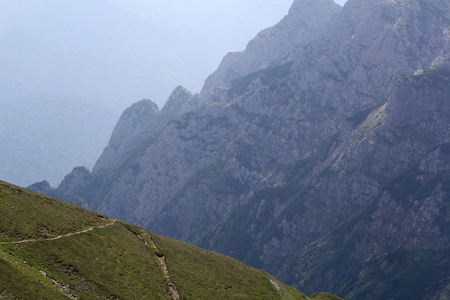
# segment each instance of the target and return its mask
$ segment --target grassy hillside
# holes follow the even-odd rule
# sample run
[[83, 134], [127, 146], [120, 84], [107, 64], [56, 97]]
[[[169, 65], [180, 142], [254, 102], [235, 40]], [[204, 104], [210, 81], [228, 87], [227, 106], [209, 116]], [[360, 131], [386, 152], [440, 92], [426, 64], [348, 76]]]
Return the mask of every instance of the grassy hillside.
[[0, 221], [0, 298], [5, 299], [103, 299], [107, 298], [116, 299], [308, 299], [303, 293], [282, 284], [266, 273], [249, 267], [234, 259], [151, 233], [133, 225], [42, 195], [0, 181], [0, 210], [2, 214]]

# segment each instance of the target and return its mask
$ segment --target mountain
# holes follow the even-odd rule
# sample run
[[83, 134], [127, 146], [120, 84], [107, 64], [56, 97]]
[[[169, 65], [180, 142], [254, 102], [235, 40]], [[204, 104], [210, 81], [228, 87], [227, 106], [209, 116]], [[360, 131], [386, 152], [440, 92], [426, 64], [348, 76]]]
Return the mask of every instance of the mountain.
[[197, 95], [195, 96], [183, 87], [179, 85], [171, 95], [160, 112], [157, 105], [150, 100], [143, 100], [134, 104], [125, 110], [114, 129], [108, 145], [105, 149], [93, 168], [94, 173], [113, 164], [116, 162], [129, 151], [166, 126], [168, 122], [175, 119], [183, 113], [194, 110], [200, 106], [200, 101]]
[[[309, 187], [312, 191], [307, 194], [333, 191], [339, 197], [340, 189], [331, 187], [337, 179], [355, 184], [358, 177], [358, 186], [353, 188], [367, 194], [379, 189], [373, 200], [349, 217], [337, 228], [325, 236], [297, 252], [285, 265], [280, 273], [281, 278], [299, 288], [303, 286], [313, 289], [319, 285], [321, 289], [333, 291], [347, 298], [358, 299], [445, 299], [449, 297], [450, 264], [447, 259], [450, 249], [450, 223], [449, 219], [450, 199], [450, 154], [449, 131], [450, 109], [450, 71], [434, 69], [415, 75], [401, 75], [392, 84], [389, 102], [369, 115], [344, 145], [336, 149], [321, 169], [317, 182]], [[320, 266], [309, 263], [318, 257], [322, 257]], [[352, 181], [350, 176], [357, 176]], [[334, 268], [325, 270], [326, 266]]]
[[[270, 63], [264, 63], [240, 77], [226, 79], [210, 92], [209, 87], [199, 96], [203, 105], [168, 122], [165, 127], [123, 155], [120, 162], [94, 173], [78, 167], [66, 177], [57, 189], [48, 190], [49, 194], [134, 223], [156, 232], [235, 257], [244, 262], [275, 274], [285, 282], [300, 288], [330, 292], [349, 299], [446, 299], [450, 278], [448, 263], [450, 216], [448, 210], [450, 119], [450, 1], [414, 0], [349, 0], [342, 9], [332, 9], [314, 39], [292, 46]], [[293, 14], [299, 10], [291, 9], [289, 18], [300, 18], [288, 29], [280, 30], [292, 33], [312, 14]], [[292, 8], [301, 8], [313, 3], [307, 0], [295, 0]], [[334, 7], [331, 1], [316, 1], [317, 7]], [[276, 47], [270, 38], [259, 51]], [[222, 64], [216, 75], [228, 69]]]
[[[2, 217], [0, 221], [0, 296], [6, 299], [26, 298], [77, 299], [83, 298], [94, 299], [116, 298], [127, 299], [145, 298], [160, 299], [309, 299], [300, 292], [282, 284], [266, 273], [246, 266], [234, 259], [198, 248], [146, 231], [136, 226], [45, 196], [0, 181], [0, 204], [2, 211]], [[320, 294], [325, 299], [339, 299], [333, 295]]]
[[[55, 187], [75, 165], [84, 165], [91, 169], [108, 140], [114, 125], [124, 108], [139, 99], [150, 98], [161, 106], [166, 101], [174, 86], [181, 84], [199, 90], [206, 75], [211, 72], [225, 51], [224, 40], [230, 40], [230, 35], [223, 35], [225, 26], [230, 26], [229, 22], [223, 22], [230, 15], [238, 1], [221, 5], [227, 12], [210, 10], [212, 5], [197, 3], [203, 10], [194, 9], [195, 5], [163, 4], [154, 2], [99, 0], [94, 2], [71, 0], [36, 0], [31, 2], [20, 0], [16, 1], [0, 1], [0, 102], [2, 108], [0, 112], [0, 179], [24, 186], [45, 178]], [[278, 15], [285, 4], [276, 6], [272, 11], [267, 11], [269, 1], [263, 5], [241, 4], [238, 16], [242, 20], [246, 14], [248, 22], [253, 24], [235, 36], [234, 43], [226, 48], [243, 47], [236, 41], [248, 35], [260, 24], [268, 23], [261, 16]], [[206, 16], [210, 16], [209, 26], [203, 26]], [[208, 36], [208, 42], [198, 37], [203, 34]], [[254, 14], [248, 14], [252, 7], [256, 9]], [[218, 14], [221, 22], [216, 22]]]
[[334, 15], [338, 13], [341, 7], [332, 1], [324, 0], [309, 1], [295, 1], [291, 7], [288, 14], [277, 24], [260, 32], [257, 36], [250, 41], [243, 52], [232, 52], [227, 54], [223, 59], [217, 70], [207, 78], [201, 92], [204, 97], [213, 91], [215, 88], [228, 86], [231, 81], [238, 78], [266, 68], [278, 60], [282, 60], [285, 55], [296, 48], [304, 46], [317, 39], [324, 30], [326, 25]]

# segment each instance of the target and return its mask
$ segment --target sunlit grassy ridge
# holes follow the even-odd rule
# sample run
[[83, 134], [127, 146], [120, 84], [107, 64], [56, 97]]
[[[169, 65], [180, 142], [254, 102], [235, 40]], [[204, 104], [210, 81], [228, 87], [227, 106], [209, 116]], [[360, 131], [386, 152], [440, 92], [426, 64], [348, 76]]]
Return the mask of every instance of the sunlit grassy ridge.
[[179, 296], [179, 299], [308, 299], [303, 293], [282, 284], [266, 273], [249, 267], [234, 259], [148, 232], [136, 226], [101, 215], [61, 201], [26, 190], [0, 181], [0, 206], [2, 217], [0, 221], [0, 298], [39, 299], [172, 299]]
[[30, 238], [48, 238], [81, 230], [91, 226], [98, 226], [107, 223], [109, 218], [103, 215], [85, 210], [80, 207], [62, 202], [58, 200], [42, 195], [30, 192], [29, 191], [0, 181], [0, 209], [1, 213], [0, 224], [0, 242], [13, 241]]

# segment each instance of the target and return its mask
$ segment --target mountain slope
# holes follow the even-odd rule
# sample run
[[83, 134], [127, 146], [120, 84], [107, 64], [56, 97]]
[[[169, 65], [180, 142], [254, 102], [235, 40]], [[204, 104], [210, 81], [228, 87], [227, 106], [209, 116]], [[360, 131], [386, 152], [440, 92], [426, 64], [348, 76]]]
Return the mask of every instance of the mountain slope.
[[166, 126], [168, 122], [174, 120], [183, 113], [194, 110], [200, 106], [200, 102], [198, 98], [181, 86], [178, 86], [172, 93], [160, 112], [157, 105], [150, 100], [141, 100], [125, 110], [115, 127], [107, 146], [93, 168], [93, 172], [97, 172], [117, 162], [131, 150]]
[[[450, 86], [450, 72], [444, 69], [432, 69], [417, 75], [401, 76], [394, 82], [388, 103], [367, 118], [344, 147], [336, 150], [330, 164], [322, 169], [317, 178], [316, 190], [322, 190], [335, 177], [346, 182], [353, 172], [361, 179], [358, 189], [369, 190], [375, 181], [381, 188], [375, 200], [349, 218], [338, 228], [323, 238], [301, 249], [285, 266], [281, 273], [286, 281], [299, 287], [319, 288], [338, 293], [348, 299], [364, 299], [369, 296], [379, 299], [386, 298], [431, 299], [446, 291], [450, 276], [448, 261], [444, 259], [450, 249], [450, 223], [449, 219], [450, 179], [449, 132], [450, 108], [449, 104]], [[320, 265], [310, 264], [320, 257]], [[388, 279], [395, 278], [395, 283]]]
[[136, 226], [117, 220], [2, 182], [0, 182], [0, 201], [2, 216], [0, 223], [0, 296], [8, 298], [31, 298], [37, 297], [57, 299], [77, 298], [100, 299], [108, 298], [195, 299], [307, 299], [302, 293], [283, 285], [264, 272], [250, 268], [235, 260], [222, 255], [210, 252], [148, 232]]
[[280, 60], [290, 52], [297, 48], [310, 44], [317, 39], [324, 30], [329, 21], [340, 11], [340, 6], [331, 0], [304, 0], [302, 1], [295, 1], [291, 7], [288, 14], [277, 24], [260, 32], [257, 36], [250, 41], [244, 51], [228, 53], [223, 59], [217, 70], [207, 78], [201, 92], [201, 97], [207, 97], [215, 88], [228, 86], [232, 80], [269, 67], [275, 61]]
[[[364, 285], [363, 267], [370, 258], [377, 260], [382, 253], [393, 254], [403, 248], [437, 254], [432, 261], [439, 261], [448, 244], [446, 229], [449, 215], [445, 208], [448, 161], [446, 151], [449, 140], [449, 51], [450, 1], [413, 0], [397, 1], [351, 0], [334, 18], [315, 42], [295, 49], [284, 62], [232, 80], [228, 87], [216, 89], [203, 107], [184, 114], [172, 121], [156, 135], [142, 143], [116, 167], [94, 174], [77, 170], [68, 176], [53, 194], [70, 201], [80, 201], [92, 209], [118, 216], [164, 234], [233, 256], [251, 265], [280, 275], [287, 282], [299, 286], [308, 281], [317, 289], [359, 296], [358, 284]], [[377, 220], [386, 225], [364, 223], [359, 227], [348, 227], [351, 245], [359, 245], [355, 253], [341, 260], [338, 254], [330, 256], [330, 262], [320, 254], [335, 248], [330, 238], [310, 256], [302, 252], [318, 243], [344, 224], [348, 224], [367, 207], [377, 207]], [[378, 286], [368, 284], [367, 295], [376, 295]], [[387, 197], [394, 190], [408, 199], [399, 200], [395, 197]], [[410, 224], [411, 214], [418, 216], [415, 224]], [[380, 233], [367, 232], [372, 224]], [[355, 262], [354, 269], [348, 267], [347, 261]], [[439, 289], [449, 283], [444, 278]], [[342, 270], [349, 273], [339, 278]]]

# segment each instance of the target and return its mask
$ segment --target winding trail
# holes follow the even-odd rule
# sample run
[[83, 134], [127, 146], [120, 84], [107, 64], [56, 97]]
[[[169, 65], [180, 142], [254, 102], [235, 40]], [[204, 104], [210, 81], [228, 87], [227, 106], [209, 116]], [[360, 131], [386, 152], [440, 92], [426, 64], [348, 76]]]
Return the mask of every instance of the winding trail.
[[[170, 276], [169, 271], [165, 262], [165, 255], [159, 250], [149, 234], [147, 233], [139, 234], [128, 229], [144, 242], [147, 247], [153, 249], [156, 257], [161, 267], [163, 274], [166, 279], [168, 283], [170, 292], [173, 300], [179, 300], [180, 296], [174, 283]], [[117, 220], [112, 218], [109, 223], [97, 226], [93, 226], [79, 231], [73, 232], [63, 235], [47, 238], [41, 238], [22, 240], [18, 241], [4, 242], [0, 242], [0, 245], [17, 244], [57, 240], [63, 238], [85, 233], [91, 231], [95, 229], [100, 229], [115, 224]], [[74, 299], [78, 299], [73, 295], [64, 290], [63, 291], [64, 293]], [[40, 271], [41, 273], [50, 278], [44, 271]], [[53, 280], [55, 284], [60, 285], [59, 283]]]
[[93, 230], [94, 229], [99, 229], [104, 228], [108, 226], [110, 226], [116, 223], [116, 219], [112, 219], [112, 221], [108, 223], [101, 225], [97, 226], [93, 226], [83, 230], [70, 233], [64, 235], [60, 235], [55, 237], [48, 238], [44, 238], [30, 239], [17, 241], [7, 242], [0, 242], [0, 245], [11, 244], [17, 244], [35, 242], [48, 241], [57, 240], [63, 238], [88, 232]]
[[[78, 231], [69, 233], [64, 235], [60, 235], [55, 237], [45, 238], [30, 239], [17, 241], [7, 242], [0, 242], [0, 245], [15, 244], [19, 244], [36, 242], [47, 241], [51, 241], [80, 234], [86, 233], [95, 229], [101, 229], [112, 225], [116, 223], [117, 219], [110, 219], [111, 221], [105, 224], [90, 227], [83, 230]], [[60, 292], [66, 296], [71, 299], [79, 299], [75, 293], [71, 290], [70, 286], [62, 284], [52, 277], [46, 272], [42, 270], [38, 270], [41, 274], [49, 278], [53, 284], [55, 284]], [[10, 261], [9, 259], [0, 253], [3, 259]]]
[[141, 234], [139, 234], [132, 232], [137, 235], [138, 238], [142, 240], [147, 247], [152, 248], [155, 250], [155, 255], [160, 265], [165, 278], [168, 282], [170, 293], [171, 291], [172, 300], [179, 300], [180, 296], [176, 287], [171, 277], [170, 276], [168, 268], [165, 262], [165, 255], [159, 250], [149, 234], [147, 233], [143, 233], [148, 237], [145, 237]]

